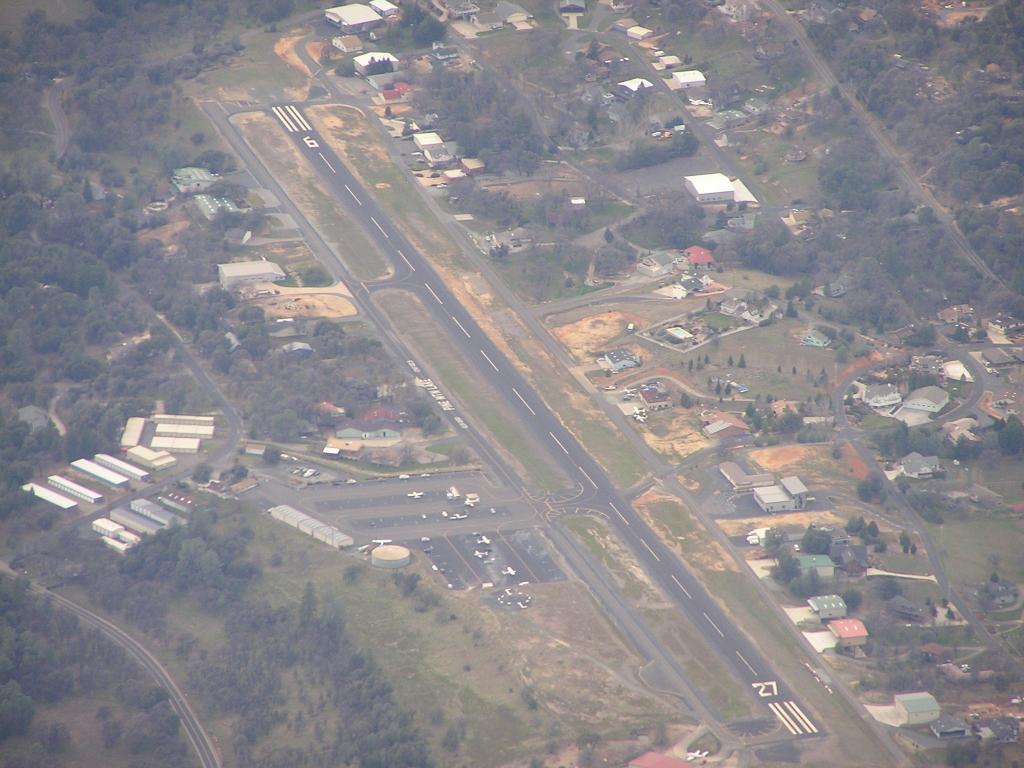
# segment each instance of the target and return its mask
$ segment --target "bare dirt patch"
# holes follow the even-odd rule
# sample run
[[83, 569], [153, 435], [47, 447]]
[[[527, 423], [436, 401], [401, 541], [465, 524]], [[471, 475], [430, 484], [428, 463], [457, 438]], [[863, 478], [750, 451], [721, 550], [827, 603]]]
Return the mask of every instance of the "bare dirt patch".
[[640, 432], [649, 446], [663, 456], [680, 460], [706, 447], [710, 441], [703, 435], [693, 414], [683, 411], [671, 416], [667, 422], [660, 419]]
[[606, 311], [563, 325], [552, 328], [551, 333], [562, 342], [574, 357], [581, 362], [589, 360], [595, 351], [601, 350], [613, 339], [625, 332], [629, 323], [642, 323], [644, 318], [621, 311]]
[[298, 42], [308, 33], [308, 29], [299, 29], [289, 34], [282, 36], [274, 45], [273, 49], [275, 54], [290, 66], [301, 74], [311, 78], [312, 74], [307, 66], [298, 55], [295, 49]]
[[857, 474], [862, 470], [842, 458], [833, 458], [831, 445], [815, 444], [817, 445], [797, 445], [777, 446], [752, 450], [746, 455], [766, 472], [773, 472], [781, 475], [790, 474], [799, 475], [808, 486], [852, 492], [855, 485], [862, 477]]
[[[370, 134], [365, 115], [358, 108], [335, 104], [309, 107], [306, 111], [314, 121], [320, 124], [321, 133], [329, 136], [332, 147], [345, 158], [356, 149], [382, 163], [392, 163], [386, 151]], [[360, 180], [366, 184], [365, 179], [360, 176]], [[359, 175], [356, 168], [352, 171]]]
[[188, 219], [183, 218], [179, 220], [171, 222], [162, 226], [144, 230], [137, 236], [138, 242], [154, 241], [158, 241], [167, 247], [171, 247], [176, 237], [189, 228], [190, 224]]
[[844, 443], [841, 449], [843, 459], [849, 468], [850, 474], [858, 481], [863, 480], [868, 478], [870, 471], [866, 464], [860, 457], [854, 448], [850, 443]]
[[846, 518], [832, 512], [813, 511], [809, 512], [775, 513], [776, 514], [744, 518], [725, 518], [717, 521], [720, 528], [729, 536], [743, 535], [754, 529], [782, 527], [796, 529], [804, 529], [812, 523], [818, 526], [830, 524], [840, 528], [846, 524]]
[[357, 312], [352, 302], [340, 292], [332, 292], [328, 289], [296, 289], [292, 292], [285, 293], [286, 289], [279, 288], [281, 295], [253, 299], [253, 303], [263, 309], [269, 317], [340, 318], [356, 316]]

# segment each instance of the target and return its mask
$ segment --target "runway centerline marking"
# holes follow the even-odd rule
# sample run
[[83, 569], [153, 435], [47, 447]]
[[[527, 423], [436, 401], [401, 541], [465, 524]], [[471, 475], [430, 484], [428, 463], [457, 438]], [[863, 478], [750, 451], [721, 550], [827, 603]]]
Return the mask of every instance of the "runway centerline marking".
[[362, 207], [362, 203], [361, 201], [347, 184], [344, 184], [345, 188], [355, 201]]
[[374, 217], [371, 216], [370, 218], [378, 230], [383, 234], [385, 238], [390, 239], [388, 234], [381, 226]]
[[333, 165], [332, 165], [322, 153], [318, 152], [318, 154], [322, 160], [332, 172], [336, 174], [337, 172]]
[[646, 540], [640, 537], [640, 541], [648, 551], [655, 559], [656, 561], [660, 562], [660, 557], [657, 555], [646, 541]]
[[495, 372], [499, 372], [498, 368], [484, 350], [481, 349], [480, 351], [482, 355], [488, 362]]
[[471, 338], [470, 333], [466, 330], [458, 319], [452, 315], [451, 318], [467, 338]]
[[531, 415], [536, 416], [536, 413], [532, 407], [525, 400], [515, 387], [512, 387], [512, 391], [524, 406], [530, 411]]
[[721, 629], [717, 625], [710, 617], [705, 611], [703, 614], [704, 617], [720, 636], [724, 638], [725, 636]]
[[622, 514], [613, 503], [608, 504], [628, 527], [630, 524], [629, 522]]
[[431, 287], [429, 284], [425, 283], [424, 284], [427, 289], [436, 300], [439, 304], [443, 305], [445, 303], [441, 299]]
[[563, 451], [568, 456], [568, 451], [565, 447], [553, 433], [549, 431], [549, 435]]
[[597, 485], [586, 471], [581, 466], [577, 466], [580, 471], [586, 478], [595, 489], [597, 488]]
[[412, 271], [416, 271], [416, 269], [403, 253], [400, 249], [396, 251], [399, 256], [406, 264]]
[[740, 652], [738, 650], [734, 652], [740, 660], [747, 668], [751, 673], [757, 675], [756, 671]]
[[685, 594], [687, 598], [692, 599], [692, 596], [686, 588], [682, 584], [676, 576], [673, 573], [671, 576], [672, 579], [679, 588]]

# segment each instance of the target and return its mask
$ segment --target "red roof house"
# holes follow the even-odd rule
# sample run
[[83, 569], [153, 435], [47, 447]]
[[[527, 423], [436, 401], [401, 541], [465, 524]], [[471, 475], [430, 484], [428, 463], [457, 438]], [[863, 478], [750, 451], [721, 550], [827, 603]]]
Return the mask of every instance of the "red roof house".
[[703, 247], [694, 245], [689, 247], [684, 251], [687, 261], [692, 268], [710, 269], [714, 267], [715, 263], [713, 256], [709, 250]]
[[368, 423], [376, 421], [388, 421], [395, 422], [399, 421], [401, 414], [394, 409], [381, 406], [377, 406], [370, 409], [357, 419], [360, 423]]
[[691, 768], [692, 763], [686, 761], [681, 759], [653, 752], [648, 752], [629, 762], [629, 768]]

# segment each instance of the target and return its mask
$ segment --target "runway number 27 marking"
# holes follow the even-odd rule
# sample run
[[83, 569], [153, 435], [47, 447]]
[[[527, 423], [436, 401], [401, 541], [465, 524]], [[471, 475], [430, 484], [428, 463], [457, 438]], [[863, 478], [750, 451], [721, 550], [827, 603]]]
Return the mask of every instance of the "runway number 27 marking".
[[307, 147], [312, 148], [317, 148], [320, 146], [316, 140], [309, 136], [303, 137], [303, 141]]
[[759, 697], [766, 698], [770, 698], [778, 695], [778, 685], [776, 681], [772, 680], [771, 681], [755, 682], [751, 684], [753, 688], [757, 690]]

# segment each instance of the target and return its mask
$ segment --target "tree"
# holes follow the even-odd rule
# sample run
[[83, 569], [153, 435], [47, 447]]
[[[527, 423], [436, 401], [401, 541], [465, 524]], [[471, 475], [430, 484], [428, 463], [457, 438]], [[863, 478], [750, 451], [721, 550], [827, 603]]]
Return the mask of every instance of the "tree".
[[18, 682], [12, 680], [0, 686], [0, 741], [7, 738], [25, 734], [35, 714], [35, 708], [31, 698], [24, 694]]
[[847, 606], [848, 610], [852, 612], [856, 611], [862, 603], [863, 599], [863, 595], [859, 590], [853, 589], [849, 589], [843, 592], [842, 597]]
[[808, 554], [827, 554], [830, 548], [832, 541], [832, 537], [830, 533], [821, 529], [809, 525], [801, 541], [801, 552]]
[[195, 466], [192, 475], [192, 480], [198, 484], [202, 485], [210, 482], [212, 475], [212, 468], [208, 463], [203, 462]]
[[745, 355], [741, 353], [738, 365], [739, 368], [746, 368], [747, 364], [745, 359]]
[[1015, 455], [1024, 451], [1024, 426], [1019, 418], [1012, 414], [1007, 420], [1003, 428], [999, 430], [997, 440], [1000, 451], [1006, 455]]
[[273, 446], [269, 445], [264, 448], [262, 455], [263, 462], [269, 465], [275, 465], [279, 463], [281, 459], [281, 451]]
[[299, 623], [302, 628], [309, 628], [316, 617], [317, 609], [317, 599], [315, 589], [311, 582], [307, 582], [305, 586], [299, 609]]

